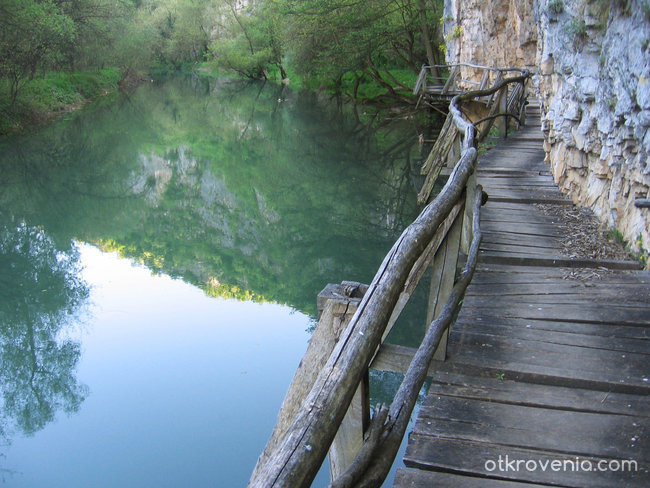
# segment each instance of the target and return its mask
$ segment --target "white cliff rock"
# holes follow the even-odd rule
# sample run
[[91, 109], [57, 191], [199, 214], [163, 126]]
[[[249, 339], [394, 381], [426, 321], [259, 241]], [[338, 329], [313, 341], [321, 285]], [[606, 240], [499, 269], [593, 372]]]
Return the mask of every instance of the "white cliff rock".
[[542, 126], [546, 137], [545, 148], [552, 173], [561, 190], [569, 194], [574, 202], [591, 207], [604, 223], [619, 230], [637, 253], [650, 250], [650, 210], [634, 207], [636, 198], [650, 198], [650, 6], [646, 0], [630, 0], [624, 3], [588, 0], [498, 0], [487, 2], [475, 0], [446, 0], [444, 15], [448, 62], [466, 62], [496, 66], [526, 67], [535, 73], [535, 90], [542, 106]]

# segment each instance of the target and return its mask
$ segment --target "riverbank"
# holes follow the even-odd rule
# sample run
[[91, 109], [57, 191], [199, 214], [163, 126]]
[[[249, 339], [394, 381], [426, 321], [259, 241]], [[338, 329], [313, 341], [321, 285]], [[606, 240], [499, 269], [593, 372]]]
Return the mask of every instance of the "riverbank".
[[[139, 76], [123, 77], [118, 68], [103, 68], [105, 69], [71, 73], [49, 73], [44, 76], [27, 81], [20, 87], [15, 103], [11, 103], [9, 97], [4, 96], [0, 97], [0, 136], [21, 132], [27, 129], [47, 123], [66, 113], [79, 109], [89, 101], [116, 91], [124, 86], [130, 86], [138, 82]], [[0, 85], [3, 93], [8, 93], [5, 80], [1, 80]]]

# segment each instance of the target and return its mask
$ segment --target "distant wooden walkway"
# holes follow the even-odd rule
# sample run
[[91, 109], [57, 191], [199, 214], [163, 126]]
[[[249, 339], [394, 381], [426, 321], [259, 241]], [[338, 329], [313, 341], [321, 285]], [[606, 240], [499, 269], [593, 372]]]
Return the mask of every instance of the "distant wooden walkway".
[[[407, 468], [398, 470], [393, 487], [503, 487], [560, 486], [573, 487], [650, 486], [650, 273], [633, 269], [635, 263], [568, 259], [558, 241], [561, 234], [555, 221], [535, 204], [567, 205], [571, 204], [557, 189], [544, 163], [540, 126], [528, 126], [479, 159], [478, 179], [490, 197], [480, 216], [484, 236], [479, 267], [466, 295], [460, 316], [450, 332], [447, 361], [434, 364], [437, 370], [409, 441], [404, 460]], [[624, 459], [637, 463], [632, 472], [621, 464]]]

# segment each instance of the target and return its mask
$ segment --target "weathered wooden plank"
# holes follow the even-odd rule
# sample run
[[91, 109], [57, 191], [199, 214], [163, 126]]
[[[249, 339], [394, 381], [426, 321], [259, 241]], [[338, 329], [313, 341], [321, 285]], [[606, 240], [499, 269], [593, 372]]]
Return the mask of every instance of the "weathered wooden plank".
[[[602, 349], [614, 351], [624, 354], [630, 352], [641, 354], [650, 355], [650, 341], [636, 338], [618, 338], [611, 335], [597, 335], [589, 333], [564, 332], [539, 328], [522, 326], [509, 327], [499, 322], [478, 322], [468, 321], [462, 323], [463, 331], [488, 336], [502, 336], [513, 341], [523, 340], [532, 341], [539, 341], [582, 348]], [[650, 356], [646, 359], [650, 362]], [[593, 352], [597, 354], [598, 350]]]
[[507, 253], [503, 253], [494, 252], [481, 254], [481, 262], [494, 264], [524, 266], [552, 267], [561, 268], [567, 267], [576, 268], [598, 268], [614, 270], [637, 270], [642, 268], [641, 264], [635, 261], [613, 260], [600, 259], [578, 258], [550, 257], [547, 255], [543, 255], [535, 257], [525, 257], [517, 256]]
[[485, 227], [487, 232], [496, 232], [507, 233], [516, 235], [539, 236], [558, 238], [562, 237], [562, 233], [558, 230], [557, 226], [550, 224], [546, 224], [507, 222], [502, 222], [497, 229], [497, 226], [485, 221]]
[[507, 378], [554, 385], [569, 386], [627, 393], [650, 394], [650, 386], [648, 382], [647, 355], [598, 350], [519, 339], [505, 340], [496, 337], [452, 330], [449, 348], [449, 356], [454, 358], [454, 363], [473, 371], [479, 369], [503, 375]]
[[557, 303], [542, 304], [509, 302], [501, 304], [490, 297], [467, 296], [463, 305], [469, 308], [463, 312], [469, 316], [470, 310], [479, 317], [483, 313], [489, 315], [495, 310], [499, 311], [500, 315], [504, 318], [540, 319], [550, 321], [564, 321], [598, 323], [617, 323], [621, 325], [637, 325], [643, 327], [650, 327], [650, 317], [647, 306], [636, 306], [632, 304], [622, 307], [611, 304], [592, 303], [588, 308], [581, 304]]
[[566, 321], [553, 321], [530, 319], [504, 318], [497, 313], [488, 314], [484, 312], [480, 313], [480, 317], [474, 317], [479, 314], [473, 312], [465, 314], [459, 318], [458, 324], [458, 328], [461, 329], [461, 323], [472, 322], [470, 321], [491, 324], [500, 324], [504, 329], [504, 334], [509, 327], [516, 328], [533, 328], [542, 330], [591, 335], [613, 338], [627, 338], [641, 340], [646, 340], [650, 338], [650, 332], [647, 327], [629, 326], [622, 325], [615, 323], [608, 323], [600, 324]]
[[573, 205], [573, 202], [567, 198], [553, 192], [535, 191], [528, 192], [524, 190], [491, 189], [486, 187], [486, 189], [492, 201], [500, 201], [524, 203], [560, 204], [569, 205]]
[[525, 256], [534, 258], [547, 259], [551, 257], [565, 257], [559, 248], [537, 246], [529, 244], [523, 245], [514, 245], [507, 243], [486, 242], [483, 246], [481, 250], [483, 254], [495, 254], [499, 253], [508, 256], [516, 256], [518, 257]]
[[[559, 283], [566, 281], [567, 274], [573, 270], [568, 267], [548, 268], [536, 266], [517, 266], [489, 263], [478, 264], [481, 273], [477, 274], [473, 282], [499, 282], [520, 283], [540, 283], [553, 281]], [[618, 270], [602, 272], [597, 279], [590, 280], [594, 284], [611, 285], [615, 284], [646, 285], [650, 284], [650, 272], [639, 270], [622, 271]]]
[[507, 174], [491, 174], [481, 173], [481, 182], [486, 188], [492, 186], [515, 187], [519, 186], [522, 187], [538, 188], [539, 187], [552, 189], [557, 191], [557, 187], [550, 176], [546, 177], [542, 177], [538, 175], [533, 177], [527, 176]]
[[[455, 221], [450, 230], [447, 238], [434, 258], [432, 265], [432, 274], [428, 301], [429, 305], [426, 317], [426, 325], [430, 324], [434, 318], [438, 316], [442, 310], [454, 285], [456, 275], [463, 219], [460, 215]], [[434, 355], [435, 360], [444, 360], [446, 357], [448, 331], [445, 329], [439, 345]]]
[[528, 406], [606, 414], [615, 414], [631, 416], [650, 417], [649, 401], [647, 397], [640, 395], [595, 391], [591, 390], [544, 385], [507, 380], [502, 380], [495, 377], [482, 377], [466, 375], [438, 370], [432, 374], [432, 381], [427, 395], [436, 397], [441, 395]]
[[596, 301], [602, 303], [613, 303], [623, 306], [628, 303], [643, 306], [650, 302], [650, 289], [642, 285], [624, 284], [616, 287], [598, 286], [592, 283], [588, 286], [580, 281], [566, 280], [550, 283], [538, 282], [519, 284], [507, 283], [500, 283], [496, 281], [474, 283], [466, 296], [510, 297], [509, 300], [531, 303], [537, 299], [541, 303], [555, 303], [559, 301], [592, 303]]
[[532, 212], [528, 205], [522, 204], [518, 204], [519, 209], [501, 208], [496, 207], [497, 202], [490, 202], [482, 213], [482, 222], [495, 222], [506, 221], [522, 223], [530, 223], [551, 224], [555, 223], [555, 219], [540, 212], [536, 213]]
[[451, 473], [430, 471], [408, 468], [400, 468], [396, 472], [393, 488], [406, 488], [425, 487], [448, 488], [536, 488], [546, 486], [537, 484], [523, 483], [478, 477], [467, 476]]
[[[576, 460], [576, 454], [498, 446], [487, 443], [478, 443], [411, 434], [404, 461], [407, 466], [431, 470], [451, 471], [466, 474], [473, 477], [484, 478], [493, 477], [511, 480], [524, 480], [531, 483], [578, 488], [610, 488], [614, 486], [624, 486], [632, 488], [646, 488], [648, 480], [647, 465], [638, 463], [638, 471], [589, 471], [578, 469], [571, 469], [571, 462]], [[498, 469], [499, 455], [503, 461], [502, 466], [506, 468], [505, 461], [520, 460], [535, 460], [538, 469], [533, 470], [519, 469]], [[549, 467], [555, 460], [568, 467], [557, 472]], [[578, 456], [578, 460], [591, 461], [595, 465], [602, 459]], [[493, 468], [491, 461], [498, 464], [489, 472], [486, 466]], [[540, 467], [546, 466], [547, 470]]]
[[[555, 238], [547, 236], [516, 235], [509, 233], [500, 233], [496, 231], [486, 231], [483, 248], [487, 249], [494, 245], [505, 245], [523, 247], [546, 249], [550, 252], [558, 253], [559, 249], [558, 240]], [[493, 227], [488, 225], [486, 223], [486, 227]]]
[[[617, 290], [613, 290], [609, 293], [587, 293], [583, 291], [575, 293], [571, 291], [559, 292], [551, 286], [541, 288], [537, 294], [533, 289], [528, 293], [498, 285], [484, 286], [478, 285], [467, 297], [480, 297], [484, 299], [496, 300], [500, 297], [522, 304], [545, 306], [576, 304], [580, 304], [587, 307], [597, 301], [602, 306], [620, 307], [623, 314], [627, 307], [640, 308], [646, 308], [648, 294], [646, 290], [638, 299], [631, 299]], [[469, 298], [465, 305], [470, 306]], [[476, 288], [482, 288], [487, 290], [477, 290]]]
[[[650, 462], [650, 441], [645, 437], [650, 428], [650, 418], [624, 415], [596, 413], [517, 405], [474, 399], [437, 395], [428, 397], [420, 409], [417, 421], [413, 432], [419, 435], [432, 436], [478, 443], [488, 443], [501, 446], [541, 450], [590, 457], [601, 457], [633, 459]], [[608, 442], [603, 442], [602, 433], [607, 432]], [[572, 435], [565, 435], [569, 429]]]

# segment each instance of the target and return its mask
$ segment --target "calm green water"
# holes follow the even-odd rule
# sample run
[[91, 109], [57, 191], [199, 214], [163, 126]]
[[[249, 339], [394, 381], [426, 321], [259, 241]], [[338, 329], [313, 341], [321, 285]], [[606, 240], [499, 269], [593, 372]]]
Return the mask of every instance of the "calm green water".
[[[29, 137], [0, 140], [0, 479], [7, 487], [244, 487], [273, 426], [280, 403], [315, 325], [317, 293], [329, 282], [355, 280], [368, 283], [395, 238], [417, 213], [410, 165], [421, 156], [415, 141], [420, 129], [413, 119], [401, 117], [381, 125], [369, 115], [275, 86], [189, 79], [179, 79], [145, 85], [132, 94], [103, 101]], [[395, 332], [395, 342], [410, 343], [423, 325], [416, 306]], [[399, 378], [375, 374], [374, 399], [389, 395]], [[328, 475], [322, 472], [315, 486], [325, 485]]]

